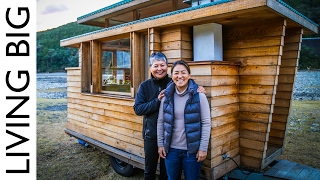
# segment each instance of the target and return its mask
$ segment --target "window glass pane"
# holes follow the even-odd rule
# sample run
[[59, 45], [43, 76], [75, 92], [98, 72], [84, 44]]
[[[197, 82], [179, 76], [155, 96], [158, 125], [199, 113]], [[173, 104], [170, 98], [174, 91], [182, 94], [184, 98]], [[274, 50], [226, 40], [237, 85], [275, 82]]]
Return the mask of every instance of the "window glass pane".
[[[101, 65], [102, 69], [102, 85], [101, 89], [103, 93], [121, 92], [125, 92], [130, 93], [130, 84], [131, 78], [130, 72], [131, 64], [130, 49], [129, 51], [130, 46], [128, 42], [121, 40], [125, 43], [113, 42], [109, 42], [103, 45], [102, 46], [102, 61]], [[119, 48], [119, 50], [116, 49]]]

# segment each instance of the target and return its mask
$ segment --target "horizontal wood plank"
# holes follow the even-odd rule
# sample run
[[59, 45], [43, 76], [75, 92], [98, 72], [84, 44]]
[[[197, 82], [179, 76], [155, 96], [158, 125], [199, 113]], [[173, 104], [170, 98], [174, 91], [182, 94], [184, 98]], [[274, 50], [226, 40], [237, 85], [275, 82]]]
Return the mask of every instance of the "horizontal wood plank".
[[290, 75], [280, 74], [278, 78], [278, 83], [294, 83], [294, 77], [295, 79], [294, 75]]
[[282, 66], [285, 67], [289, 66], [290, 67], [297, 67], [298, 65], [298, 59], [297, 58], [287, 59], [282, 58], [281, 63]]
[[242, 121], [238, 124], [240, 124], [240, 129], [243, 129], [252, 131], [256, 131], [264, 133], [266, 133], [270, 131], [270, 125], [265, 123], [261, 123], [246, 121]]
[[216, 118], [214, 117], [222, 116], [227, 114], [234, 113], [239, 111], [239, 107], [238, 103], [234, 104], [230, 104], [216, 107], [211, 107], [211, 118]]
[[228, 133], [222, 134], [222, 133], [217, 135], [219, 136], [211, 137], [210, 141], [211, 145], [211, 149], [213, 149], [217, 147], [221, 146], [226, 143], [235, 139], [238, 139], [239, 137], [239, 130], [237, 129], [234, 131], [232, 131]]
[[166, 50], [168, 51], [164, 51], [161, 53], [166, 54], [164, 55], [168, 58], [192, 58], [193, 56], [193, 52], [190, 50]]
[[249, 130], [245, 129], [241, 129], [240, 132], [240, 138], [253, 140], [256, 141], [264, 142], [268, 141], [269, 135], [269, 133], [254, 131]]
[[239, 106], [239, 110], [242, 111], [257, 113], [272, 113], [273, 111], [273, 105], [262, 104], [246, 103], [240, 103]]
[[239, 80], [239, 84], [256, 85], [277, 85], [278, 83], [278, 77], [276, 76], [261, 76], [258, 75], [254, 76], [240, 76]]
[[173, 41], [169, 42], [162, 42], [160, 47], [161, 49], [161, 51], [173, 50], [180, 49], [192, 50], [192, 42], [188, 41]]
[[[211, 159], [211, 167], [215, 167], [224, 162], [229, 161], [229, 159], [227, 159], [223, 160], [222, 156], [217, 156]], [[233, 149], [230, 151], [226, 153], [229, 157], [235, 157], [239, 155], [239, 152], [240, 148], [236, 148], [234, 149]]]
[[177, 32], [167, 33], [162, 33], [161, 36], [161, 42], [165, 42], [178, 41], [190, 41], [188, 42], [192, 41], [191, 36], [190, 34], [182, 32], [176, 31]]
[[211, 129], [211, 138], [213, 138], [219, 136], [223, 134], [226, 134], [236, 130], [239, 128], [239, 122], [237, 121], [236, 121], [220, 126], [216, 127]]
[[124, 142], [124, 141], [109, 137], [105, 135], [99, 133], [95, 131], [90, 131], [92, 130], [88, 129], [78, 126], [68, 123], [66, 123], [66, 128], [84, 135], [99, 141], [101, 142], [117, 148], [133, 154], [142, 157], [144, 157], [144, 151], [142, 147], [136, 146], [132, 144]]
[[248, 121], [262, 123], [270, 123], [271, 121], [271, 114], [269, 113], [259, 113], [253, 112], [247, 111], [249, 112], [244, 111], [240, 111], [239, 114], [239, 118], [241, 121], [245, 120], [243, 121]]
[[286, 114], [279, 114], [273, 113], [272, 116], [272, 121], [275, 122], [282, 122], [286, 123], [288, 120], [288, 115]]
[[271, 76], [278, 75], [279, 73], [279, 68], [276, 64], [275, 66], [241, 66], [239, 69], [239, 74], [242, 75], [256, 75], [263, 76], [261, 75]]
[[240, 154], [245, 156], [252, 157], [259, 159], [264, 159], [266, 157], [266, 153], [261, 151], [256, 150], [247, 148], [240, 148]]
[[242, 94], [260, 94], [258, 95], [263, 94], [269, 95], [272, 94], [276, 94], [276, 86], [270, 85], [249, 84], [249, 85], [244, 84], [240, 84], [239, 87], [239, 93]]
[[210, 100], [211, 104], [210, 102], [211, 107], [214, 106], [220, 106], [229, 104], [233, 104], [239, 102], [239, 99], [237, 95], [235, 94], [231, 94], [231, 95], [215, 96], [211, 97]]
[[285, 131], [286, 129], [286, 123], [282, 122], [272, 122], [271, 125], [271, 129], [273, 129]]
[[238, 118], [238, 112], [234, 112], [234, 113], [227, 114], [222, 116], [215, 117], [211, 119], [211, 127], [214, 128], [220, 126], [240, 120]]
[[256, 56], [275, 56], [282, 55], [282, 46], [269, 46], [267, 47], [259, 47], [243, 49], [226, 49], [224, 52], [224, 57], [228, 59], [229, 58], [241, 57]]
[[239, 97], [240, 102], [245, 103], [251, 103], [268, 104], [274, 104], [275, 100], [275, 95], [266, 95], [258, 94], [260, 95], [252, 94], [240, 94]]
[[[231, 160], [227, 160], [229, 161], [226, 161], [219, 165], [215, 167], [213, 167], [212, 172], [213, 170], [213, 175], [212, 179], [215, 180], [221, 177], [237, 167], [237, 165]], [[239, 155], [233, 158], [235, 162], [238, 162], [236, 163], [239, 164], [240, 164], [240, 157]]]
[[243, 39], [238, 39], [240, 38], [234, 39], [230, 39], [226, 41], [224, 41], [224, 45], [230, 49], [236, 49], [240, 47], [243, 48], [251, 48], [269, 46], [283, 46], [284, 44], [284, 36], [264, 36], [256, 37], [248, 36], [247, 38]]
[[241, 138], [240, 139], [240, 147], [242, 147], [256, 150], [263, 151], [266, 149], [266, 145], [267, 143], [265, 142], [257, 141], [249, 139]]
[[297, 71], [297, 67], [282, 67], [281, 66], [280, 71], [281, 76], [282, 74], [291, 75], [295, 75]]
[[285, 136], [285, 131], [283, 130], [271, 129], [270, 134], [269, 132], [270, 137], [284, 138]]
[[241, 161], [243, 166], [247, 166], [259, 171], [260, 171], [261, 167], [262, 159], [249, 156], [241, 155]]
[[292, 92], [288, 91], [278, 91], [275, 97], [277, 98], [275, 99], [285, 99], [289, 100], [292, 99], [292, 94], [293, 96]]
[[239, 61], [241, 62], [240, 66], [257, 66], [255, 65], [264, 66], [269, 66], [280, 65], [281, 63], [281, 56], [277, 55], [273, 56], [259, 56], [255, 57], [255, 56], [244, 57], [240, 57], [228, 58], [224, 57], [224, 61]]

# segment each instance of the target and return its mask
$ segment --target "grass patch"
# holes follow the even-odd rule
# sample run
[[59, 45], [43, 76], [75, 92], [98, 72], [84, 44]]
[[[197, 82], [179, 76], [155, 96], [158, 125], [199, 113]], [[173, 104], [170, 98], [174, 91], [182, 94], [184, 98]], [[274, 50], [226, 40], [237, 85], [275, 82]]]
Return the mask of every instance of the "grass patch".
[[284, 149], [284, 153], [280, 157], [280, 159], [285, 159], [302, 164], [310, 166], [316, 168], [320, 169], [320, 114], [320, 101], [293, 101], [286, 134]]
[[52, 99], [38, 98], [37, 101], [37, 123], [40, 124], [44, 123], [45, 122], [53, 122], [57, 123], [62, 122], [66, 122], [67, 118], [67, 110], [66, 112], [67, 104], [67, 99]]

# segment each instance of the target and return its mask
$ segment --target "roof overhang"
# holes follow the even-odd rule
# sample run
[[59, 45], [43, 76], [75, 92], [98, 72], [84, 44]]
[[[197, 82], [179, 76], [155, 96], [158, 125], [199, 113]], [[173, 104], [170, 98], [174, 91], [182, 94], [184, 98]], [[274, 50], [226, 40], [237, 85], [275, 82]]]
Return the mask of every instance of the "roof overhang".
[[60, 45], [63, 46], [79, 47], [79, 43], [94, 40], [100, 40], [112, 36], [120, 35], [124, 33], [129, 33], [133, 31], [141, 31], [155, 27], [164, 27], [176, 25], [185, 25], [192, 26], [200, 24], [213, 22], [227, 26], [239, 25], [247, 23], [255, 23], [264, 20], [270, 21], [281, 18], [286, 20], [287, 24], [286, 25], [287, 28], [303, 28], [305, 34], [309, 34], [318, 33], [318, 25], [311, 21], [306, 17], [284, 3], [280, 0], [221, 0], [223, 1], [209, 3], [195, 7], [191, 7], [170, 12], [121, 24], [107, 28], [84, 34], [66, 39], [60, 41]]
[[[130, 22], [139, 19], [161, 14], [179, 9], [190, 7], [190, 5], [182, 2], [181, 0], [124, 0], [109, 6], [105, 7], [90, 13], [84, 15], [77, 18], [77, 23], [87, 25], [106, 27], [106, 20], [109, 27], [123, 23]], [[134, 12], [137, 15], [133, 15]]]

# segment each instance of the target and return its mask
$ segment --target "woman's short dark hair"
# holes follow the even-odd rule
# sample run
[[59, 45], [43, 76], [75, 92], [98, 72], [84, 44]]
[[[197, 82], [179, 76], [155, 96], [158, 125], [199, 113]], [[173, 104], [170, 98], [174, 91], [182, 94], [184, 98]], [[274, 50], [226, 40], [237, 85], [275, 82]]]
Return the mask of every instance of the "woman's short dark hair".
[[150, 68], [155, 60], [160, 61], [162, 60], [163, 61], [168, 65], [168, 62], [166, 57], [163, 53], [159, 52], [155, 52], [150, 55], [149, 64]]
[[186, 67], [189, 74], [191, 74], [190, 68], [187, 62], [186, 62], [182, 60], [177, 60], [179, 61], [175, 61], [172, 66], [171, 71], [171, 75], [173, 72], [173, 70], [175, 66], [179, 64], [185, 66]]

